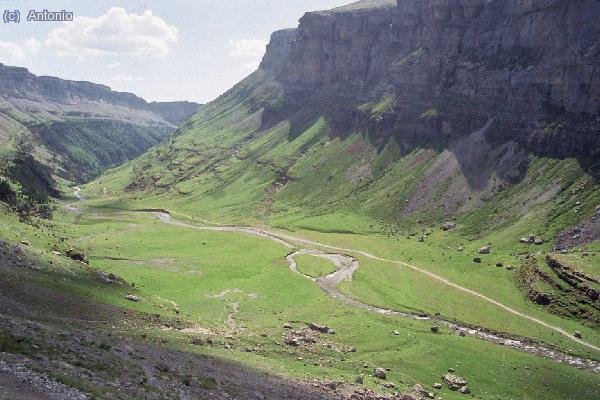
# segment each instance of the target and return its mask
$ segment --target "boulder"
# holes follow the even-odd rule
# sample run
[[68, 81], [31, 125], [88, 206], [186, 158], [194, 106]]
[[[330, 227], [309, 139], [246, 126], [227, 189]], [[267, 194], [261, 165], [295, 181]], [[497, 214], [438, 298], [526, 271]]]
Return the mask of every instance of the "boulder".
[[491, 247], [489, 246], [483, 246], [485, 247], [481, 247], [478, 251], [479, 254], [489, 254], [491, 251]]
[[442, 384], [440, 383], [434, 383], [433, 387], [435, 388], [433, 389], [438, 389], [438, 390], [442, 388]]
[[481, 263], [482, 261], [483, 260], [479, 257], [475, 257], [473, 260], [474, 263]]
[[456, 228], [456, 224], [452, 222], [445, 222], [442, 226], [442, 230], [444, 231], [448, 231]]
[[523, 237], [519, 239], [519, 243], [526, 244], [530, 243], [528, 242], [530, 241], [526, 238]]
[[540, 238], [536, 238], [534, 242], [535, 245], [540, 245], [544, 244], [544, 240]]
[[431, 332], [435, 333], [439, 332], [439, 327], [437, 325], [433, 325], [430, 329], [431, 329]]
[[459, 390], [460, 393], [465, 394], [469, 394], [470, 392], [470, 390], [468, 386], [462, 386]]
[[502, 262], [498, 262], [497, 264], [496, 262], [496, 267], [502, 268], [504, 266]]
[[447, 373], [442, 377], [444, 382], [448, 387], [450, 390], [454, 390], [454, 391], [458, 390], [464, 386], [466, 386], [468, 383], [466, 379], [462, 377], [456, 375], [452, 373]]
[[129, 294], [130, 295], [125, 296], [125, 300], [126, 299], [133, 302], [137, 302], [139, 301], [139, 297], [138, 296]]
[[379, 368], [375, 368], [373, 372], [373, 376], [379, 379], [386, 379], [387, 373], [386, 375], [386, 370], [383, 368], [377, 367]]
[[286, 322], [283, 326], [284, 329], [293, 329], [293, 326], [291, 324], [287, 323]]
[[573, 333], [576, 338], [582, 338], [582, 333], [579, 331], [574, 331], [574, 333]]
[[22, 240], [21, 242], [20, 240], [20, 244], [27, 246], [30, 246], [31, 244], [30, 242], [26, 240]]
[[314, 323], [310, 323], [309, 326], [310, 329], [316, 331], [324, 333], [331, 333], [331, 332], [335, 333], [335, 331], [330, 328], [326, 326], [321, 325]]
[[101, 271], [101, 272], [98, 273], [98, 280], [103, 283], [106, 284], [114, 284], [119, 283], [123, 280], [114, 274]]
[[355, 383], [360, 384], [360, 385], [364, 384], [364, 376], [362, 375], [357, 375], [355, 379]]
[[85, 264], [89, 264], [89, 262], [86, 257], [84, 253], [78, 250], [71, 248], [66, 251], [66, 255], [73, 260], [81, 262]]

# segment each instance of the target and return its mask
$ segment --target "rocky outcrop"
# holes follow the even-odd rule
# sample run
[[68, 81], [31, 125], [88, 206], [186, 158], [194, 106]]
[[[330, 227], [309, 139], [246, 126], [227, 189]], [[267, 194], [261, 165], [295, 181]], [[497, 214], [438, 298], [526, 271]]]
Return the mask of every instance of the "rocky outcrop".
[[597, 133], [600, 120], [600, 73], [597, 67], [600, 62], [600, 27], [597, 23], [600, 13], [597, 0], [566, 1], [554, 0], [531, 1], [527, 0], [399, 0], [396, 4], [384, 0], [361, 2], [332, 11], [307, 13], [300, 21], [299, 30], [274, 34], [263, 64], [287, 90], [284, 104], [268, 111], [283, 115], [310, 101], [320, 104], [340, 133], [350, 127], [361, 126], [382, 135], [395, 135], [406, 147], [425, 141], [443, 142], [472, 132], [493, 121], [487, 135], [489, 139], [502, 143], [512, 140], [535, 152], [560, 157], [573, 156], [587, 160], [600, 154], [600, 137]]
[[158, 102], [148, 103], [143, 99], [133, 94], [113, 91], [110, 87], [89, 82], [65, 80], [49, 76], [37, 76], [31, 73], [26, 68], [7, 66], [0, 63], [0, 99], [17, 108], [37, 109], [48, 113], [47, 118], [66, 117], [107, 117], [149, 123], [161, 123], [171, 125], [178, 125], [195, 112], [199, 105], [191, 102]]
[[[88, 82], [71, 81], [47, 76], [36, 76], [24, 68], [0, 65], [0, 145], [5, 145], [16, 132], [29, 132], [37, 146], [37, 156], [44, 165], [49, 164], [55, 174], [67, 179], [82, 182], [89, 180], [105, 170], [114, 167], [138, 156], [146, 150], [169, 137], [181, 123], [198, 109], [198, 104], [189, 102], [149, 103], [136, 95], [112, 91], [109, 87]], [[16, 179], [22, 185], [26, 185], [27, 181]]]
[[559, 315], [578, 318], [597, 324], [600, 319], [600, 285], [597, 279], [586, 275], [556, 258], [556, 256], [550, 254], [545, 259], [550, 270], [543, 269], [538, 264], [537, 260], [533, 257], [527, 258], [519, 268], [516, 275], [519, 286], [527, 298], [539, 305], [546, 307], [551, 311]]

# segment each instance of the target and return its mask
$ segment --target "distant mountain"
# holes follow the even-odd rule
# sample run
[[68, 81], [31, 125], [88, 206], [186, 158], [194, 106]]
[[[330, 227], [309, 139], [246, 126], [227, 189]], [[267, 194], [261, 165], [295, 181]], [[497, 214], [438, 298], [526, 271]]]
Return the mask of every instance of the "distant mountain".
[[9, 150], [16, 134], [29, 136], [35, 145], [37, 157], [42, 163], [50, 165], [59, 176], [78, 181], [83, 181], [91, 178], [108, 168], [114, 167], [141, 154], [152, 146], [168, 138], [184, 120], [197, 111], [199, 105], [191, 102], [149, 103], [134, 94], [111, 91], [109, 87], [88, 82], [71, 81], [47, 76], [36, 76], [24, 68], [0, 65], [0, 145]]
[[299, 28], [274, 32], [259, 69], [219, 98], [201, 108], [169, 146], [158, 147], [129, 166], [107, 176], [105, 182], [128, 182], [127, 189], [160, 196], [174, 193], [181, 198], [181, 206], [209, 215], [264, 219], [276, 225], [348, 230], [370, 229], [383, 223], [410, 230], [455, 219], [467, 235], [485, 235], [503, 228], [512, 235], [525, 235], [532, 229], [551, 237], [566, 227], [593, 216], [600, 196], [600, 40], [598, 0], [565, 1], [435, 0], [367, 0], [332, 10], [306, 13], [300, 20]]

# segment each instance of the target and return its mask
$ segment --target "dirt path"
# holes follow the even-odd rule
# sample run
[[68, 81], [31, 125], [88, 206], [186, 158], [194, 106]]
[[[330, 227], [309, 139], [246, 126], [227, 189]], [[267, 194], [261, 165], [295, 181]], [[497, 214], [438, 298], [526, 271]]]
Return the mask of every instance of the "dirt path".
[[[291, 270], [302, 275], [318, 284], [328, 295], [346, 304], [372, 312], [385, 315], [393, 315], [424, 320], [431, 320], [441, 325], [447, 326], [461, 335], [467, 335], [502, 345], [589, 371], [600, 373], [600, 362], [572, 356], [540, 345], [531, 340], [518, 340], [510, 339], [478, 329], [464, 326], [434, 317], [425, 317], [409, 313], [386, 309], [372, 306], [347, 297], [337, 289], [338, 284], [345, 280], [350, 279], [359, 266], [359, 262], [354, 258], [341, 253], [331, 254], [312, 249], [299, 249], [286, 257]], [[459, 290], [470, 294], [495, 305], [512, 314], [519, 316], [555, 331], [581, 344], [600, 352], [600, 348], [573, 336], [563, 329], [522, 313], [479, 293], [451, 282], [446, 279], [421, 268], [400, 261], [385, 259], [360, 250], [339, 247], [333, 246], [286, 234], [262, 229], [239, 226], [223, 226], [214, 224], [210, 226], [200, 226], [174, 219], [168, 212], [153, 212], [162, 222], [177, 226], [201, 230], [212, 231], [245, 233], [273, 241], [288, 248], [296, 250], [296, 246], [292, 242], [339, 251], [346, 253], [355, 253], [371, 259], [408, 267]], [[302, 274], [296, 268], [295, 256], [299, 254], [309, 254], [327, 259], [336, 265], [337, 270], [327, 276], [315, 279]]]
[[[296, 267], [295, 256], [299, 254], [310, 254], [327, 259], [335, 264], [337, 268], [334, 273], [316, 279], [303, 275], [316, 283], [330, 296], [346, 304], [372, 312], [385, 315], [392, 315], [425, 320], [430, 319], [441, 325], [445, 325], [461, 335], [468, 335], [556, 361], [593, 372], [600, 372], [600, 362], [576, 357], [544, 347], [531, 340], [516, 340], [489, 333], [482, 330], [464, 326], [438, 318], [425, 317], [414, 314], [381, 308], [366, 304], [350, 298], [339, 291], [336, 287], [343, 281], [351, 278], [359, 267], [359, 261], [345, 254], [338, 253], [332, 254], [313, 249], [298, 249], [292, 242], [348, 253], [354, 253], [374, 260], [387, 262], [413, 269], [458, 290], [465, 292], [497, 306], [512, 314], [516, 315], [559, 333], [578, 343], [595, 350], [600, 353], [600, 348], [574, 336], [561, 328], [520, 312], [473, 290], [459, 285], [429, 271], [401, 261], [382, 258], [361, 250], [334, 246], [287, 234], [249, 227], [221, 225], [211, 221], [194, 218], [180, 213], [176, 213], [184, 217], [197, 220], [210, 226], [202, 226], [189, 223], [172, 218], [171, 213], [166, 210], [142, 210], [157, 216], [162, 222], [172, 225], [200, 230], [211, 231], [244, 233], [264, 238], [296, 251], [287, 256], [287, 260], [292, 271], [300, 273]], [[75, 195], [81, 202], [83, 199], [80, 188], [75, 187]]]

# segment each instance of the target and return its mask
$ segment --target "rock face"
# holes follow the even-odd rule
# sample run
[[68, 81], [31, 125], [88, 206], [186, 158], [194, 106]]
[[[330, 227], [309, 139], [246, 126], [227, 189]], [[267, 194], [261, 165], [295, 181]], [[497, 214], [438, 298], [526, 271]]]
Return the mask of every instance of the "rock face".
[[0, 98], [18, 107], [27, 105], [46, 110], [51, 115], [65, 114], [74, 117], [93, 116], [97, 118], [104, 115], [108, 117], [123, 116], [128, 112], [131, 119], [146, 122], [163, 123], [178, 125], [195, 112], [199, 105], [191, 102], [158, 102], [148, 103], [143, 99], [133, 94], [113, 91], [107, 86], [81, 81], [71, 81], [49, 76], [37, 76], [31, 73], [26, 68], [7, 66], [0, 63]]
[[[114, 167], [135, 157], [170, 136], [180, 124], [198, 109], [198, 104], [188, 102], [150, 103], [133, 94], [112, 91], [109, 87], [88, 82], [77, 82], [46, 76], [36, 76], [24, 68], [0, 65], [0, 124], [4, 133], [0, 139], [0, 146], [10, 146], [10, 137], [17, 132], [23, 132], [33, 137], [39, 157], [52, 166], [53, 173], [68, 179], [82, 182], [91, 179], [106, 169]], [[26, 180], [20, 180], [21, 185], [27, 185]]]
[[[343, 131], [349, 127], [365, 127], [382, 135], [393, 133], [405, 148], [432, 140], [446, 140], [475, 131], [492, 121], [486, 136], [501, 143], [511, 140], [534, 152], [561, 157], [571, 156], [586, 159], [600, 154], [600, 137], [597, 133], [600, 116], [600, 76], [596, 67], [600, 61], [600, 26], [597, 22], [600, 12], [597, 1], [525, 0], [400, 0], [396, 3], [382, 0], [363, 2], [330, 11], [306, 13], [297, 29], [275, 33], [262, 64], [286, 88], [286, 102], [266, 111], [266, 115], [283, 114], [302, 101], [313, 99], [316, 103], [327, 104], [334, 130]], [[375, 119], [369, 107], [358, 107], [369, 103], [380, 104], [388, 104]], [[338, 102], [327, 102], [335, 96]]]

